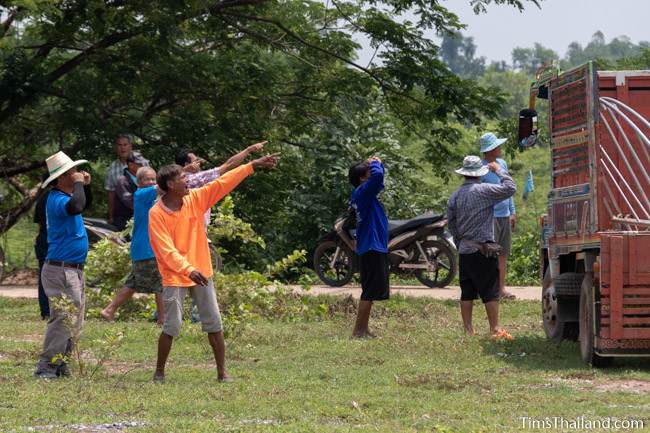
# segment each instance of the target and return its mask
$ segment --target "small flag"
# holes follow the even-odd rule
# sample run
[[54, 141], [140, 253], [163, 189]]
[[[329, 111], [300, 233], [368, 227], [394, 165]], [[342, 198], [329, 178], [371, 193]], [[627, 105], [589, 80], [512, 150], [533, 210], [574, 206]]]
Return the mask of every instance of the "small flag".
[[529, 193], [534, 191], [534, 184], [532, 170], [529, 170], [526, 180], [523, 193], [523, 199], [527, 201], [528, 195]]

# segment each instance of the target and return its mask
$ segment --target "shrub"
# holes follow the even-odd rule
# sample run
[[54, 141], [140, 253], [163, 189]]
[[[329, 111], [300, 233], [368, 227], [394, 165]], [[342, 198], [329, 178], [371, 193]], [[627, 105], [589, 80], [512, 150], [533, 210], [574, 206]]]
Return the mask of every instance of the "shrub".
[[[328, 311], [327, 307], [310, 298], [295, 293], [279, 281], [289, 278], [297, 280], [306, 288], [310, 287], [311, 277], [301, 274], [302, 266], [306, 261], [306, 251], [298, 250], [274, 263], [266, 266], [263, 272], [247, 270], [238, 270], [232, 273], [215, 273], [214, 280], [226, 332], [231, 336], [239, 334], [254, 317], [279, 320], [298, 320], [322, 317]], [[86, 272], [90, 288], [87, 293], [88, 317], [99, 317], [99, 312], [111, 301], [114, 291], [122, 287], [125, 278], [131, 270], [129, 244], [119, 245], [109, 240], [102, 240], [93, 246], [88, 256]], [[235, 240], [265, 248], [265, 242], [252, 228], [249, 224], [234, 216], [234, 205], [230, 197], [226, 197], [220, 204], [219, 208], [208, 231], [213, 243], [224, 239]], [[150, 318], [155, 308], [155, 299], [151, 296], [136, 298], [120, 307], [116, 316], [123, 318]], [[185, 317], [190, 317], [189, 308], [186, 308]], [[226, 249], [221, 249], [221, 253], [227, 253]]]
[[539, 256], [540, 246], [540, 242], [539, 233], [535, 230], [530, 230], [519, 234], [513, 237], [511, 251], [508, 262], [507, 284], [530, 285], [535, 285], [539, 284], [539, 266], [540, 260]]

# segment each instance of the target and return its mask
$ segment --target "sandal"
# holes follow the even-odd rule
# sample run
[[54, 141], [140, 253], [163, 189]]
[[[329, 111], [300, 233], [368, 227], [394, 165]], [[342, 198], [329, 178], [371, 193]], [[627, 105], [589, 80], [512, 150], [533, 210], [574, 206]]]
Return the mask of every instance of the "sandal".
[[508, 331], [504, 329], [500, 329], [490, 337], [492, 341], [512, 341], [514, 338]]

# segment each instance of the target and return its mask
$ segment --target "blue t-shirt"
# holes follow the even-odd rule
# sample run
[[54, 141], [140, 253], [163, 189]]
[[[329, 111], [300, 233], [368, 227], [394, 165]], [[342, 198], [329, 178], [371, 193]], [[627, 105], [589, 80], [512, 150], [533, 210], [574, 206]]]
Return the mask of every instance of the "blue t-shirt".
[[157, 191], [155, 186], [143, 188], [138, 188], [134, 194], [134, 219], [131, 246], [131, 257], [133, 261], [145, 260], [154, 258], [154, 253], [151, 247], [148, 228], [149, 224], [149, 211], [153, 206], [157, 198]]
[[[494, 207], [494, 217], [500, 218], [501, 217], [508, 217], [515, 214], [515, 209], [513, 196], [498, 203]], [[501, 178], [491, 171], [490, 171], [480, 179], [484, 183], [497, 184], [501, 184]], [[508, 172], [508, 168], [506, 163], [503, 159], [497, 158], [496, 161], [506, 172]], [[488, 163], [485, 159], [482, 164], [487, 165]]]
[[357, 218], [356, 237], [357, 245], [356, 243], [357, 254], [361, 255], [369, 251], [374, 251], [388, 253], [388, 221], [384, 209], [377, 196], [384, 187], [384, 169], [383, 164], [373, 160], [370, 164], [370, 177], [353, 191], [350, 202], [352, 206], [356, 211]]
[[69, 215], [66, 209], [66, 205], [71, 198], [71, 196], [57, 189], [53, 189], [49, 194], [46, 206], [46, 213], [48, 249], [46, 260], [52, 260], [78, 264], [85, 263], [88, 251], [88, 239], [81, 214], [73, 215]]

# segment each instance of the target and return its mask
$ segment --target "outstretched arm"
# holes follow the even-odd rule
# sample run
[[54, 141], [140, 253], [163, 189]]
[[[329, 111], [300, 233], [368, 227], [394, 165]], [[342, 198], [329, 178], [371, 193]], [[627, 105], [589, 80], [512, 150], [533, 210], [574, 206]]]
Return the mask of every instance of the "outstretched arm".
[[212, 182], [201, 188], [190, 191], [190, 200], [200, 214], [204, 213], [221, 199], [228, 194], [234, 189], [247, 177], [253, 173], [256, 168], [273, 168], [276, 166], [278, 159], [277, 155], [267, 155], [230, 171]]
[[224, 163], [218, 167], [218, 172], [222, 175], [235, 168], [239, 167], [245, 160], [249, 155], [255, 152], [260, 152], [268, 141], [264, 141], [248, 146], [247, 148], [231, 157]]

